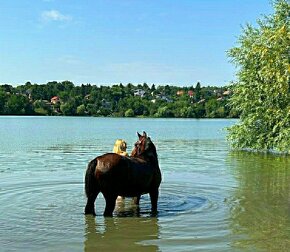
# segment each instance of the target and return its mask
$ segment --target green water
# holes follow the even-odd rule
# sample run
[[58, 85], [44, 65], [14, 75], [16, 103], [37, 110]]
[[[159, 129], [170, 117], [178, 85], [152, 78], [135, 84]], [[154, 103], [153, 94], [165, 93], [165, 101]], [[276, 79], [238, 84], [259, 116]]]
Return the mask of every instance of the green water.
[[[139, 119], [54, 117], [0, 117], [0, 251], [286, 251], [290, 246], [290, 158], [285, 156], [277, 156], [266, 154], [232, 152], [225, 141], [225, 127], [234, 124], [235, 120]], [[113, 219], [102, 217], [105, 202], [101, 194], [96, 201], [96, 217], [84, 216], [83, 212], [86, 201], [83, 180], [87, 163], [96, 156], [111, 151], [117, 138], [123, 138], [128, 141], [129, 153], [136, 139], [136, 131], [146, 131], [151, 137], [157, 148], [163, 178], [158, 205], [159, 212], [156, 218], [150, 217], [150, 198], [146, 195], [142, 196], [140, 203], [141, 213], [137, 218], [135, 206], [128, 200], [116, 206]]]

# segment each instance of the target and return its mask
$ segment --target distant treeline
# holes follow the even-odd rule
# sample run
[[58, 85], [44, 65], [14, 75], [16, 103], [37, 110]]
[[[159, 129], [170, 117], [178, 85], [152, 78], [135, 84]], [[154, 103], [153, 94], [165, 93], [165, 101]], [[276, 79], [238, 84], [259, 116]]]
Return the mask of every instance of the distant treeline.
[[46, 84], [32, 84], [28, 82], [24, 85], [20, 85], [16, 87], [9, 85], [0, 85], [0, 115], [54, 115], [77, 116], [101, 116], [124, 117], [165, 117], [188, 118], [229, 118], [238, 117], [237, 113], [227, 105], [228, 99], [231, 95], [230, 87], [202, 87], [199, 81], [195, 86], [183, 87], [171, 86], [167, 85], [149, 86], [145, 83], [136, 85], [130, 83], [126, 85], [121, 84], [109, 86], [100, 86], [88, 84], [76, 86], [70, 81], [57, 82], [53, 81]]

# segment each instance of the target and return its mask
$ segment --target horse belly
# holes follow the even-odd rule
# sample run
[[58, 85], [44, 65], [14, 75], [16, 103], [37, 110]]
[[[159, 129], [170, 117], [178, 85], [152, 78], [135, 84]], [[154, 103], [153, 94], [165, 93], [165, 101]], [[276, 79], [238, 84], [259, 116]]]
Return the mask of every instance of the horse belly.
[[145, 174], [142, 176], [141, 176], [130, 178], [124, 183], [121, 184], [119, 189], [120, 189], [121, 196], [130, 197], [134, 197], [142, 194], [149, 193], [151, 187], [152, 181], [152, 176], [151, 174], [146, 176]]

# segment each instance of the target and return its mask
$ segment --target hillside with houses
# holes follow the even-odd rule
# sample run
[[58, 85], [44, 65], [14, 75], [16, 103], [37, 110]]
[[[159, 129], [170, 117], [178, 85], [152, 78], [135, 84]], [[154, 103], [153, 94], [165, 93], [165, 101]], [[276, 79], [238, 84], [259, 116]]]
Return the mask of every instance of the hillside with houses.
[[193, 118], [234, 118], [239, 116], [228, 104], [228, 100], [232, 93], [230, 87], [221, 87], [207, 86], [203, 87], [199, 82], [194, 86], [181, 87], [177, 86], [167, 85], [150, 86], [145, 83], [136, 85], [130, 83], [126, 85], [121, 84], [117, 85], [107, 86], [86, 84], [76, 85], [69, 81], [58, 82], [54, 81], [46, 84], [32, 84], [28, 82], [24, 85], [20, 85], [16, 87], [5, 84], [0, 86], [0, 115], [53, 115], [76, 116], [101, 116], [124, 117], [160, 117]]

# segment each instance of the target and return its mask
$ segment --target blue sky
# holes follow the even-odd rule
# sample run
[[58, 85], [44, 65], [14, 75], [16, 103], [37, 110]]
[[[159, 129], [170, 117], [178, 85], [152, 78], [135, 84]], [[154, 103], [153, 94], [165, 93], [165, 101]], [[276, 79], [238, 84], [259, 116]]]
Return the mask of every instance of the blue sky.
[[255, 24], [260, 15], [272, 13], [272, 8], [270, 0], [89, 0], [0, 0], [0, 84], [6, 83], [14, 85], [23, 84], [28, 81], [39, 84], [54, 80], [58, 81], [69, 80], [76, 84], [87, 83], [102, 85], [124, 83], [172, 84], [180, 86], [195, 85], [198, 80], [203, 85], [225, 85], [235, 78], [235, 69], [226, 56], [226, 51], [236, 45], [237, 38], [241, 32], [241, 26], [247, 23]]

